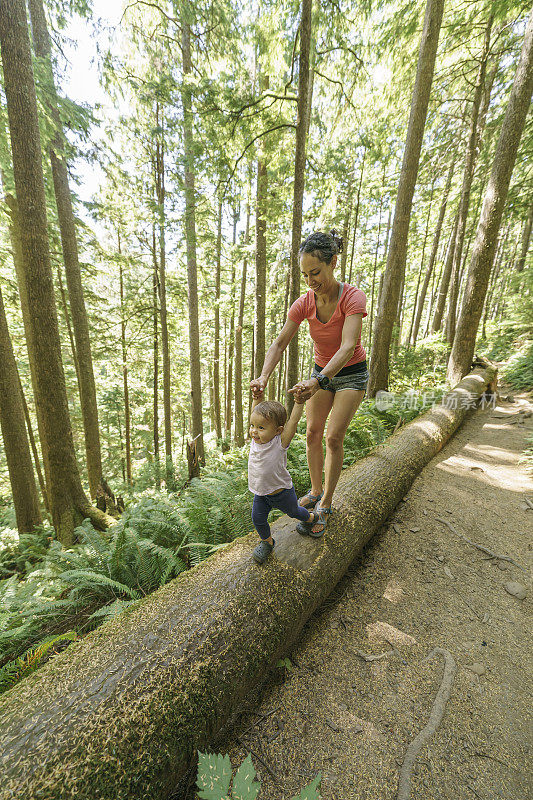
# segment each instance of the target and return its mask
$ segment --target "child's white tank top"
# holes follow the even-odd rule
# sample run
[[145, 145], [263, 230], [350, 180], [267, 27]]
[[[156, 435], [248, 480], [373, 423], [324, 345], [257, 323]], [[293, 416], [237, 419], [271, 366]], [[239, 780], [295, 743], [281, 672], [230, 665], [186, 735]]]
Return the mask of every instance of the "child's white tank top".
[[260, 495], [266, 495], [281, 489], [293, 487], [292, 480], [287, 469], [287, 449], [282, 446], [280, 433], [266, 444], [260, 444], [252, 439], [248, 463], [248, 484], [250, 492]]

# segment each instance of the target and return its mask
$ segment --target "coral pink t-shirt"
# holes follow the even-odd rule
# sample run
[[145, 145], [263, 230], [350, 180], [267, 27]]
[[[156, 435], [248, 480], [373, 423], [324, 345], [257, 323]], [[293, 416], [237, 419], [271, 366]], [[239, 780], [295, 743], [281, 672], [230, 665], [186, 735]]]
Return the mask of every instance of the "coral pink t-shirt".
[[[364, 317], [367, 316], [366, 305], [366, 295], [362, 291], [344, 282], [341, 295], [333, 314], [328, 322], [322, 323], [316, 315], [316, 308], [315, 293], [311, 289], [292, 304], [288, 313], [288, 318], [299, 325], [304, 319], [308, 319], [310, 334], [314, 344], [315, 363], [321, 367], [325, 367], [340, 347], [342, 339], [342, 331], [346, 317], [355, 314], [360, 314]], [[361, 337], [359, 336], [353, 355], [345, 366], [349, 366], [366, 360], [366, 353], [361, 343]]]

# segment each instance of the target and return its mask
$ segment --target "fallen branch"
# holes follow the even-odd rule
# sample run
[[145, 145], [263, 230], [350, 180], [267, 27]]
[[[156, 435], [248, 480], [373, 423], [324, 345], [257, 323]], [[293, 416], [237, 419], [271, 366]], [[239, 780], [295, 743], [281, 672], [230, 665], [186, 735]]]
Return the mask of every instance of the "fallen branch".
[[437, 654], [441, 654], [445, 661], [443, 678], [432, 708], [428, 722], [407, 748], [406, 754], [400, 772], [397, 800], [409, 800], [411, 784], [411, 775], [415, 760], [421, 749], [435, 732], [442, 720], [447, 702], [449, 698], [456, 669], [455, 662], [450, 652], [437, 646], [430, 653], [423, 661], [427, 661]]
[[437, 517], [435, 519], [445, 525], [454, 533], [472, 546], [487, 554], [491, 558], [509, 562], [510, 563], [526, 572], [528, 571], [510, 557], [498, 554], [474, 542], [456, 529], [449, 521], [443, 518]]

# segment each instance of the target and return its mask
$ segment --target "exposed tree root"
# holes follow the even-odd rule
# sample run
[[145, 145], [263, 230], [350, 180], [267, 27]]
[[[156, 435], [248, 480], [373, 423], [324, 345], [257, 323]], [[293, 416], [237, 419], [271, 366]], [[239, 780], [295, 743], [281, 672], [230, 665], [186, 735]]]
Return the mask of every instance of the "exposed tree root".
[[445, 661], [443, 678], [432, 708], [428, 722], [407, 748], [406, 754], [400, 772], [398, 787], [397, 800], [409, 800], [411, 785], [411, 775], [415, 760], [419, 752], [434, 733], [441, 722], [444, 714], [446, 704], [450, 696], [452, 684], [456, 670], [456, 665], [453, 657], [449, 651], [436, 646], [424, 660], [429, 660], [436, 654], [441, 654]]
[[498, 554], [474, 542], [460, 532], [446, 519], [439, 517], [435, 517], [435, 519], [445, 525], [454, 533], [472, 546], [478, 549], [493, 558], [511, 563], [520, 569], [527, 572], [527, 570], [510, 557]]

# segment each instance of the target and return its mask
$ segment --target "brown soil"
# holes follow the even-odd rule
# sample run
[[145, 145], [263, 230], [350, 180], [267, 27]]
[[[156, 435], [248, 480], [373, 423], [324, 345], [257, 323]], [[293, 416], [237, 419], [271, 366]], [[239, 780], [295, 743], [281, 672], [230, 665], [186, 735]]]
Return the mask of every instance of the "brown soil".
[[[523, 395], [475, 413], [416, 480], [410, 492], [317, 614], [306, 624], [300, 643], [290, 655], [290, 666], [277, 668], [264, 689], [243, 709], [232, 729], [216, 745], [216, 751], [229, 754], [236, 768], [250, 751], [262, 785], [259, 800], [289, 800], [320, 771], [323, 800], [390, 800], [397, 797], [399, 772], [408, 746], [426, 724], [443, 678], [444, 658], [440, 652], [425, 660], [436, 646], [450, 652], [457, 667], [443, 719], [418, 754], [411, 775], [410, 797], [419, 800], [526, 800], [531, 791], [528, 785], [531, 722], [528, 701], [532, 688], [532, 659], [527, 620], [531, 609], [531, 591], [527, 569], [530, 563], [533, 513], [525, 498], [533, 499], [533, 479], [518, 462], [533, 424], [531, 399]], [[507, 593], [506, 582], [517, 581], [529, 590], [523, 601]], [[493, 552], [513, 559], [518, 565], [489, 556], [461, 538], [460, 534]], [[437, 516], [451, 523], [457, 534], [437, 520]], [[365, 660], [364, 655], [386, 655], [378, 660]]]

